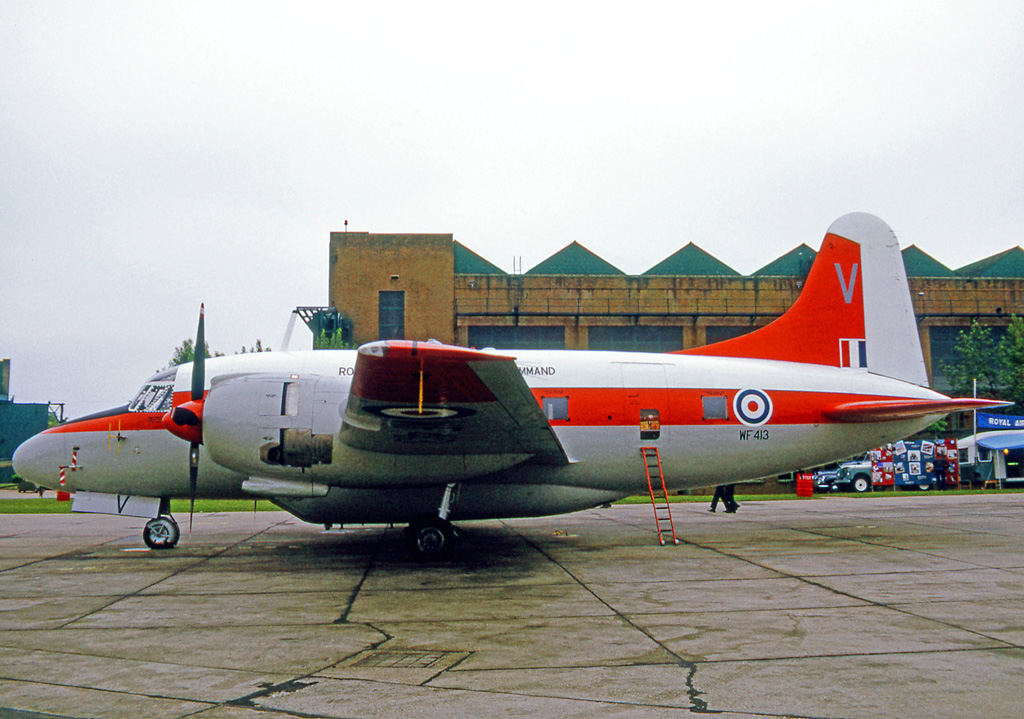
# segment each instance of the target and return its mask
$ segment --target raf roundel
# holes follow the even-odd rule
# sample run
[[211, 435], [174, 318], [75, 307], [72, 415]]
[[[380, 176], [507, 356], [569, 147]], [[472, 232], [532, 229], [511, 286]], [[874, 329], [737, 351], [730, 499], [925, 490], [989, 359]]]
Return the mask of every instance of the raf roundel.
[[737, 417], [746, 426], [759, 426], [764, 424], [770, 419], [773, 409], [771, 400], [766, 392], [756, 389], [743, 389], [736, 393], [733, 404], [734, 411]]

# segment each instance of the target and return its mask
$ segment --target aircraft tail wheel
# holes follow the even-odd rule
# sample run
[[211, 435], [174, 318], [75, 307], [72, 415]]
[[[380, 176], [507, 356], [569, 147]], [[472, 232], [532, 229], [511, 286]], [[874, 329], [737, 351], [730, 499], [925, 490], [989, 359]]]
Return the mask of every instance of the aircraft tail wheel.
[[417, 559], [426, 560], [442, 558], [451, 552], [455, 539], [454, 529], [450, 523], [437, 517], [433, 517], [412, 523], [407, 530], [406, 535], [411, 553]]
[[147, 522], [143, 531], [143, 539], [146, 545], [152, 549], [170, 549], [176, 545], [180, 537], [180, 532], [178, 526], [171, 517], [161, 516]]

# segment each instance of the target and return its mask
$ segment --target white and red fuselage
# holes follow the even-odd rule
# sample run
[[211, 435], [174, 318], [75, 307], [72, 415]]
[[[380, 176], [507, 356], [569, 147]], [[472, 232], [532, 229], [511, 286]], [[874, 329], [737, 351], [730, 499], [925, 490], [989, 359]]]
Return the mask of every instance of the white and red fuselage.
[[195, 495], [207, 497], [267, 497], [306, 520], [320, 522], [402, 522], [431, 511], [448, 485], [459, 486], [450, 510], [452, 519], [541, 515], [586, 508], [648, 489], [641, 447], [657, 447], [668, 490], [735, 482], [814, 466], [906, 437], [951, 411], [978, 405], [973, 400], [954, 400], [928, 389], [899, 247], [887, 226], [869, 215], [849, 215], [831, 227], [796, 305], [778, 321], [751, 334], [712, 346], [671, 354], [549, 350], [478, 350], [406, 341], [373, 342], [357, 350], [251, 354], [207, 359], [203, 399], [190, 405], [198, 420], [186, 434], [168, 432], [169, 411], [193, 399], [191, 364], [152, 377], [130, 405], [55, 427], [28, 441], [15, 455], [16, 471], [33, 482], [54, 487], [63, 466], [66, 491], [165, 498], [190, 495], [186, 437], [201, 449]]

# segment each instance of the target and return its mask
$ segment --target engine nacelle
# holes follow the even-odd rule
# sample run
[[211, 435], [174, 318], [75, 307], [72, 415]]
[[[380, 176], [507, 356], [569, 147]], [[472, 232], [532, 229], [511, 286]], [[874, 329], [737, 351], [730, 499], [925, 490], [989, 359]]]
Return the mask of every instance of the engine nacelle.
[[272, 375], [244, 375], [214, 379], [205, 402], [203, 416], [203, 442], [211, 458], [220, 465], [255, 476], [293, 476], [308, 468], [333, 463], [334, 443], [341, 426], [341, 416], [348, 393], [349, 379], [326, 376]]
[[349, 446], [341, 440], [342, 419], [348, 399], [349, 379], [344, 377], [260, 374], [227, 376], [214, 379], [203, 408], [203, 443], [211, 459], [223, 467], [254, 477], [324, 482], [328, 484], [355, 487], [411, 486], [464, 480], [504, 470], [530, 459], [526, 453], [462, 454], [433, 453], [429, 454], [376, 452]]

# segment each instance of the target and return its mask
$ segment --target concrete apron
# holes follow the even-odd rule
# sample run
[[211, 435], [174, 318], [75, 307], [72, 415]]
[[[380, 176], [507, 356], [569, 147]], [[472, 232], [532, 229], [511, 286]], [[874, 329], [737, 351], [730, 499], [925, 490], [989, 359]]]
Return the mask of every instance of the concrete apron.
[[6, 515], [0, 518], [0, 716], [119, 717], [425, 717], [531, 715], [553, 717], [680, 717], [705, 709], [726, 717], [1015, 717], [1021, 714], [1024, 673], [1024, 522], [1024, 495], [939, 496], [925, 494], [743, 503], [738, 515], [710, 514], [703, 503], [673, 505], [681, 545], [658, 546], [650, 506], [627, 506], [543, 519], [466, 523], [463, 541], [450, 561], [424, 564], [407, 559], [398, 528], [373, 527], [326, 531], [279, 513], [197, 514], [193, 533], [171, 551], [147, 551], [141, 541], [141, 520], [91, 515]]

